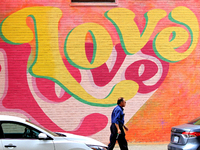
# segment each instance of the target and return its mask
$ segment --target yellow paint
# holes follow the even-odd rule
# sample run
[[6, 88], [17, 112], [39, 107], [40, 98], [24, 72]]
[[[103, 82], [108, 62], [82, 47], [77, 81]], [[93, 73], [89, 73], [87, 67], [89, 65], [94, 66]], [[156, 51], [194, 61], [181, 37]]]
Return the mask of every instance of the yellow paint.
[[124, 8], [116, 8], [109, 10], [105, 15], [115, 26], [119, 34], [122, 45], [125, 50], [126, 54], [132, 54], [136, 53], [141, 49], [144, 47], [144, 46], [148, 41], [154, 30], [156, 25], [157, 25], [158, 21], [165, 17], [167, 15], [165, 11], [160, 9], [155, 9], [151, 10], [145, 14], [146, 20], [146, 25], [144, 30], [142, 34], [140, 34], [140, 32], [135, 22], [134, 21], [135, 15], [131, 10]]
[[[161, 57], [163, 60], [171, 62], [176, 62], [184, 59], [190, 55], [195, 48], [198, 42], [199, 32], [199, 24], [197, 19], [194, 13], [189, 9], [185, 7], [181, 6], [182, 7], [178, 7], [173, 10], [172, 9], [171, 15], [169, 18], [174, 22], [178, 24], [184, 25], [188, 30], [187, 32], [183, 27], [169, 27], [162, 30], [157, 36], [155, 42], [155, 47], [159, 57]], [[181, 46], [185, 43], [186, 43], [189, 37], [188, 32], [189, 30], [191, 37], [191, 43], [189, 48], [185, 52], [181, 53], [175, 51], [175, 49]], [[169, 41], [169, 37], [170, 35], [173, 31], [176, 33], [176, 37], [171, 41]]]
[[[67, 40], [66, 49], [67, 56], [69, 57], [68, 59], [70, 63], [79, 68], [83, 68], [88, 69], [95, 68], [100, 66], [106, 62], [110, 56], [113, 48], [113, 45], [112, 40], [108, 32], [101, 25], [94, 23], [86, 23], [81, 25], [80, 25], [73, 29], [68, 36]], [[85, 42], [86, 36], [88, 32], [91, 32], [93, 40], [94, 48], [93, 53], [95, 54], [93, 57], [93, 63], [89, 62], [86, 56], [85, 46]]]
[[[40, 77], [49, 79], [55, 82], [61, 86], [65, 91], [69, 93], [78, 100], [87, 104], [98, 106], [111, 106], [116, 105], [116, 99], [121, 96], [128, 100], [132, 98], [137, 93], [138, 89], [138, 84], [133, 81], [129, 80], [125, 80], [120, 82], [113, 87], [112, 91], [106, 98], [102, 99], [98, 99], [94, 97], [87, 93], [83, 87], [74, 79], [68, 71], [63, 62], [61, 56], [59, 52], [58, 39], [58, 23], [62, 15], [61, 9], [50, 7], [29, 7], [16, 12], [5, 19], [2, 25], [2, 33], [5, 39], [6, 39], [13, 43], [26, 43], [30, 42], [33, 38], [33, 34], [26, 24], [26, 19], [29, 15], [33, 18], [35, 25], [35, 30], [36, 44], [37, 50], [35, 60], [31, 67], [29, 68], [29, 72], [36, 77]], [[107, 41], [107, 48], [108, 52], [102, 51], [106, 54], [103, 54], [107, 59], [110, 52], [111, 44], [109, 40], [108, 35], [103, 28], [96, 24], [92, 24], [96, 29], [90, 29], [94, 33], [96, 38], [96, 42], [99, 43], [98, 39], [101, 39], [97, 33], [100, 34], [95, 30], [100, 29], [99, 32], [104, 31], [105, 37]], [[85, 59], [81, 61], [75, 59], [82, 59], [81, 56], [77, 58], [75, 56], [73, 59], [73, 49], [66, 50], [70, 56], [70, 58], [74, 60], [80, 66], [82, 61], [85, 68], [91, 65], [87, 63]], [[96, 60], [100, 60], [101, 56], [97, 56], [103, 53], [99, 52], [103, 46], [101, 45], [99, 50], [98, 44], [97, 46]], [[79, 29], [79, 27], [71, 33], [69, 38], [76, 37], [74, 38], [78, 39], [76, 31]], [[98, 61], [97, 63], [95, 59], [94, 64], [97, 66], [103, 63]], [[73, 46], [71, 42], [70, 38], [69, 45]], [[84, 53], [82, 48], [81, 54]], [[87, 24], [85, 24], [85, 27], [88, 27]], [[89, 29], [87, 28], [85, 32]], [[77, 56], [77, 54], [74, 55]]]
[[[9, 43], [16, 44], [29, 43], [33, 40], [34, 34], [32, 30], [27, 25], [26, 21], [27, 17], [31, 17], [33, 19], [35, 28], [36, 48], [37, 50], [35, 60], [29, 69], [29, 71], [33, 76], [50, 79], [58, 84], [67, 92], [77, 99], [87, 104], [98, 106], [112, 106], [116, 104], [116, 98], [123, 96], [127, 100], [132, 98], [138, 92], [138, 84], [133, 81], [125, 80], [118, 83], [112, 88], [110, 93], [106, 98], [98, 99], [88, 94], [85, 90], [71, 75], [68, 71], [63, 62], [59, 51], [58, 38], [58, 24], [62, 14], [61, 10], [59, 8], [49, 7], [29, 7], [16, 12], [7, 17], [1, 24], [1, 28], [3, 40]], [[112, 50], [112, 42], [109, 34], [103, 27], [95, 23], [86, 23], [76, 27], [68, 34], [65, 47], [65, 55], [70, 63], [76, 67], [84, 69], [89, 69], [99, 67], [108, 60]], [[186, 30], [181, 27], [169, 27], [162, 30], [155, 39], [154, 47], [158, 56], [167, 61], [175, 62], [186, 58], [195, 48], [198, 42], [199, 30], [198, 20], [192, 11], [185, 7], [176, 7], [171, 13], [171, 20], [179, 24], [182, 24], [187, 27], [191, 35], [191, 44], [187, 51], [183, 53], [177, 53], [174, 49], [184, 44], [187, 40], [189, 36]], [[142, 34], [140, 34], [139, 30], [134, 20], [135, 14], [130, 10], [123, 8], [115, 8], [105, 13], [106, 17], [113, 23], [118, 31], [124, 50], [128, 54], [133, 54], [139, 51], [148, 41], [155, 27], [159, 20], [166, 16], [166, 12], [164, 10], [158, 9], [151, 10], [145, 14], [147, 23]], [[85, 52], [84, 44], [86, 36], [89, 31], [92, 35], [94, 46], [92, 62], [88, 62]], [[174, 30], [177, 36], [170, 41], [169, 36]]]

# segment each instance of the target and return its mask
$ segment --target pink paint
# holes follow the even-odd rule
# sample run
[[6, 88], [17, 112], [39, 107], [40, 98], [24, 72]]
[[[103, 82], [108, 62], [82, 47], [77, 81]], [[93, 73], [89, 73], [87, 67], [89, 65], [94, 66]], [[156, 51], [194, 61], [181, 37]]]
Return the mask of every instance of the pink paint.
[[[162, 66], [163, 71], [161, 77], [158, 82], [154, 85], [150, 86], [144, 84], [143, 81], [149, 80], [151, 78], [158, 72], [158, 68], [157, 64], [150, 60], [145, 59], [134, 62], [134, 63], [127, 67], [125, 74], [125, 78], [128, 80], [132, 80], [138, 83], [139, 85], [139, 93], [149, 93], [155, 90], [161, 85], [165, 78], [168, 72], [169, 68], [169, 63], [164, 61], [157, 57], [153, 50], [152, 43], [152, 41], [150, 41], [142, 48], [141, 52], [147, 55], [153, 56], [154, 57], [159, 60]], [[122, 47], [121, 44], [116, 44], [115, 48], [117, 52], [117, 57], [114, 66], [110, 72], [106, 64], [106, 63], [99, 67], [91, 70], [93, 77], [94, 82], [97, 86], [101, 86], [102, 87], [106, 85], [113, 79], [117, 72], [120, 68], [126, 56]], [[91, 61], [93, 52], [93, 44], [91, 43], [86, 43], [86, 53], [89, 61]], [[138, 73], [141, 65], [145, 65], [145, 70], [141, 76], [140, 77]]]
[[[37, 103], [33, 97], [28, 85], [27, 78], [27, 64], [28, 60], [31, 50], [31, 48], [29, 44], [17, 45], [12, 45], [5, 43], [0, 43], [0, 48], [4, 49], [6, 53], [7, 57], [8, 82], [8, 84], [7, 91], [5, 91], [6, 95], [2, 102], [2, 104], [5, 108], [9, 109], [13, 109], [13, 111], [23, 110], [24, 111], [26, 116], [30, 116], [35, 120], [41, 125], [50, 130], [60, 132], [67, 132], [62, 129], [53, 122], [43, 111]], [[70, 133], [74, 133], [76, 134], [89, 136], [98, 132], [105, 128], [107, 124], [108, 120], [106, 116], [101, 114], [90, 114], [83, 119], [78, 128], [74, 131], [69, 131]], [[86, 130], [86, 131], [83, 129], [90, 129], [91, 131]], [[50, 81], [48, 85], [51, 85]]]
[[[149, 80], [151, 78], [158, 72], [158, 68], [157, 64], [150, 60], [145, 60], [147, 59], [137, 61], [130, 65], [127, 69], [125, 73], [125, 76], [127, 80], [132, 80], [138, 83], [139, 87], [138, 93], [148, 93], [153, 91], [157, 89], [162, 83], [167, 75], [169, 68], [169, 63], [162, 60], [157, 57], [153, 50], [152, 43], [152, 41], [150, 41], [141, 49], [142, 53], [152, 56], [159, 60], [162, 66], [163, 71], [161, 76], [157, 83], [151, 86], [145, 85], [143, 81]], [[144, 67], [145, 69], [142, 75], [140, 77], [139, 74], [139, 67], [142, 65], [146, 66]]]
[[92, 135], [104, 129], [101, 127], [106, 127], [108, 123], [108, 118], [101, 114], [97, 113], [92, 113], [94, 114], [91, 114], [82, 119], [82, 120], [79, 126], [80, 126], [79, 128], [74, 131], [68, 132], [69, 133], [77, 134], [85, 136]]
[[[55, 83], [52, 81], [48, 79], [42, 78], [36, 78], [32, 77], [34, 78], [36, 83], [36, 87], [34, 86], [35, 93], [43, 100], [49, 102], [61, 102], [65, 101], [69, 98], [72, 96], [70, 95], [66, 92], [63, 93], [62, 96], [58, 97], [55, 92]], [[34, 80], [33, 81], [34, 83]]]
[[[35, 91], [38, 96], [45, 101], [51, 102], [49, 101], [56, 102], [61, 102], [65, 101], [71, 97], [72, 96], [63, 90], [60, 92], [63, 92], [60, 97], [57, 96], [55, 92], [55, 83], [53, 81], [43, 78], [35, 78], [35, 81], [32, 82], [36, 82], [34, 88]], [[65, 59], [63, 59], [63, 61], [66, 67], [70, 73], [76, 80], [76, 81], [80, 83], [81, 81], [81, 75], [79, 69], [78, 69], [74, 67]]]
[[[110, 72], [106, 64], [106, 63], [99, 67], [94, 69], [91, 69], [91, 70], [93, 77], [94, 82], [97, 86], [101, 86], [102, 87], [108, 84], [113, 78], [114, 77], [121, 66], [126, 56], [126, 55], [121, 45], [122, 44], [117, 44], [115, 47], [115, 48], [117, 52], [117, 58], [115, 63], [111, 71]], [[89, 44], [88, 42], [86, 49], [88, 50], [86, 52], [91, 50], [93, 49], [89, 47], [93, 47], [93, 44], [91, 43]], [[88, 55], [92, 53], [90, 52], [91, 53], [88, 52], [87, 55], [89, 59], [90, 57], [89, 61], [91, 59], [91, 55]]]
[[4, 43], [0, 43], [0, 47], [4, 49], [7, 55], [7, 63], [8, 69], [7, 67], [8, 73], [8, 87], [7, 94], [3, 100], [3, 106], [9, 109], [19, 109], [23, 110], [29, 114], [38, 122], [43, 126], [49, 129], [55, 129], [59, 131], [64, 131], [60, 128], [49, 119], [36, 102], [31, 93], [27, 82], [27, 64], [28, 58], [30, 54], [31, 48], [29, 44], [17, 45], [11, 45]]

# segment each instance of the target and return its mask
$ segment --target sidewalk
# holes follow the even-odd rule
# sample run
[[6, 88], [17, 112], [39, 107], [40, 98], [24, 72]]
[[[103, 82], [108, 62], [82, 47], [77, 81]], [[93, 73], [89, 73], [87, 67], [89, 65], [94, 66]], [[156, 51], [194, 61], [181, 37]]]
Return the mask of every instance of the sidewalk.
[[[129, 150], [167, 150], [167, 145], [169, 144], [129, 144], [128, 146]], [[117, 143], [114, 149], [115, 150], [120, 150], [119, 146], [118, 145]]]

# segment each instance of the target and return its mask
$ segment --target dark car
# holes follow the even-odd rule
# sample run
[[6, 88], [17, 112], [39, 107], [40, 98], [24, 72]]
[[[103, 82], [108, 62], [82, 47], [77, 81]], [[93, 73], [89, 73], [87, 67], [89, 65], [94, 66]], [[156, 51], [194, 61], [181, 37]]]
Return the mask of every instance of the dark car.
[[173, 127], [172, 126], [171, 133], [171, 141], [169, 145], [168, 146], [168, 150], [200, 150], [200, 117], [196, 119], [189, 122], [189, 123]]

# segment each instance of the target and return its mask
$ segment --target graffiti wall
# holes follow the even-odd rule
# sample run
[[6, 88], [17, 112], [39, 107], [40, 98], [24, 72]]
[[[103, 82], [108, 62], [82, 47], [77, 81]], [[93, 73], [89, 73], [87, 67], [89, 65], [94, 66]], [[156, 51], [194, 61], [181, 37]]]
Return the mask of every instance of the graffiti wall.
[[34, 0], [30, 1], [24, 0], [2, 0], [0, 4], [0, 108], [0, 114], [14, 115], [25, 118], [44, 127], [54, 131], [67, 132], [80, 135], [89, 136], [107, 144], [109, 141], [111, 113], [116, 104], [118, 97], [123, 97], [128, 101], [125, 110], [125, 120], [129, 130], [126, 134], [128, 141], [136, 143], [155, 142], [168, 142], [170, 138], [170, 131], [172, 126], [184, 123], [199, 116], [200, 96], [199, 91], [200, 87], [199, 38], [199, 22], [200, 18], [198, 1], [194, 0], [184, 1], [164, 1], [118, 0], [116, 5], [72, 5], [69, 0]]

